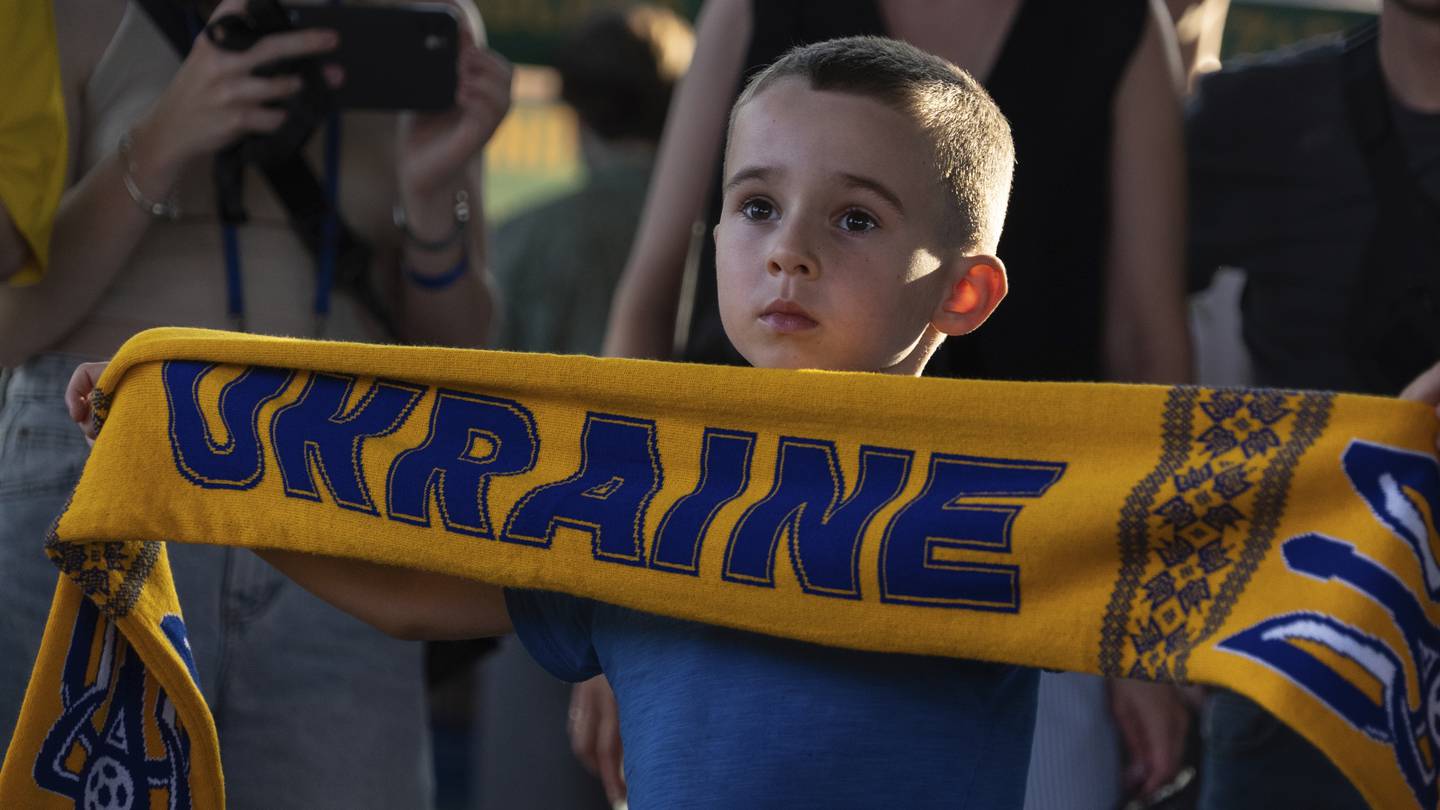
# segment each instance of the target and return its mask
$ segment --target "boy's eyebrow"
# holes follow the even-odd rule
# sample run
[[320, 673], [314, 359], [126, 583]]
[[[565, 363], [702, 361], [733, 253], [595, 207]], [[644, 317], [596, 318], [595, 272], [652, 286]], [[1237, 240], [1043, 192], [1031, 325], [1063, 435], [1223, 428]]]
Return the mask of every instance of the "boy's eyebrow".
[[756, 166], [752, 166], [741, 170], [732, 175], [724, 184], [723, 191], [727, 192], [732, 188], [750, 179], [766, 180], [772, 172], [768, 167]]
[[869, 190], [889, 202], [902, 215], [906, 212], [899, 197], [882, 183], [867, 177], [846, 173], [840, 173], [841, 177], [847, 186], [862, 188]]

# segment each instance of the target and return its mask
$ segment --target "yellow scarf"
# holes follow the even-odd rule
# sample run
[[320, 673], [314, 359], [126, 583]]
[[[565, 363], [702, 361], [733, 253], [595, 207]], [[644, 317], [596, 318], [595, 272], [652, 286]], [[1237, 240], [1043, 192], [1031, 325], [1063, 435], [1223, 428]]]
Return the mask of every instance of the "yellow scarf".
[[146, 332], [127, 344], [100, 380], [96, 412], [104, 427], [75, 493], [46, 546], [64, 574], [0, 784], [3, 807], [72, 807], [78, 798], [147, 790], [151, 807], [221, 808], [224, 796], [214, 724], [189, 673], [190, 655], [161, 540], [290, 549], [446, 572], [510, 586], [559, 590], [666, 615], [855, 649], [948, 655], [1112, 675], [1215, 683], [1255, 697], [1324, 750], [1376, 806], [1437, 808], [1436, 720], [1440, 717], [1440, 569], [1433, 552], [1440, 499], [1432, 413], [1416, 403], [1306, 392], [931, 380], [864, 374], [700, 367], [639, 361], [323, 343], [172, 329]]

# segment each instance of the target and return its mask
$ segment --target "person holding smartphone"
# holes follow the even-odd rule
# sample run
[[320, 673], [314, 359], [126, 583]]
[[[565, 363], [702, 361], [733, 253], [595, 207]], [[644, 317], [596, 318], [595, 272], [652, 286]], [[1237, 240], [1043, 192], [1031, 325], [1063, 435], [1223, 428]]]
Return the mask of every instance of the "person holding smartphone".
[[[325, 116], [298, 153], [337, 216], [325, 216], [318, 234], [297, 230], [284, 192], [252, 163], [239, 164], [239, 222], [216, 190], [217, 156], [248, 137], [283, 131], [291, 114], [282, 106], [306, 89], [297, 74], [259, 70], [282, 60], [318, 57], [327, 84], [342, 87], [347, 77], [324, 59], [341, 45], [336, 30], [308, 29], [264, 34], [243, 50], [220, 47], [205, 26], [248, 11], [246, 1], [54, 0], [69, 128], [71, 177], [56, 220], [48, 272], [34, 286], [0, 290], [0, 364], [11, 369], [0, 397], [0, 599], [0, 660], [24, 663], [0, 668], [0, 744], [8, 742], [53, 592], [55, 571], [41, 550], [47, 526], [61, 510], [88, 448], [71, 435], [62, 396], [70, 372], [79, 360], [109, 357], [130, 335], [149, 327], [176, 325], [331, 338], [480, 346], [489, 335], [492, 299], [480, 210], [480, 152], [509, 107], [511, 68], [461, 24], [453, 107], [437, 112], [366, 111]], [[384, 637], [295, 588], [248, 552], [199, 547], [169, 551], [202, 686], [217, 721], [232, 807], [423, 807], [431, 802], [422, 649]], [[178, 52], [151, 11], [189, 25], [195, 36], [187, 54]], [[355, 274], [354, 255], [337, 237], [342, 231], [368, 260]], [[453, 0], [461, 19], [479, 18], [469, 0]], [[282, 748], [267, 744], [279, 735], [290, 738]]]

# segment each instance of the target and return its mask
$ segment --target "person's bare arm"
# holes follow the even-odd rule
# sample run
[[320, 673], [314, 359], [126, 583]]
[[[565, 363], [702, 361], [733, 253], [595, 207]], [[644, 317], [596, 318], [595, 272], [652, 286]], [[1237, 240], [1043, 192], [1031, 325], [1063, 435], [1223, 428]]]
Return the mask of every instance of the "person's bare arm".
[[1190, 381], [1193, 372], [1184, 298], [1185, 188], [1179, 65], [1171, 26], [1158, 0], [1153, 0], [1141, 42], [1122, 79], [1114, 101], [1111, 182], [1103, 348], [1107, 376], [1114, 380], [1177, 383]]
[[[335, 46], [328, 33], [317, 29], [267, 36], [247, 52], [223, 52], [202, 36], [148, 116], [134, 130], [132, 181], [149, 200], [164, 200], [189, 165], [247, 133], [271, 131], [283, 123], [284, 111], [265, 106], [268, 101], [297, 92], [300, 80], [290, 76], [262, 78], [250, 75], [255, 66], [287, 57], [328, 51]], [[58, 341], [90, 312], [139, 244], [153, 219], [128, 195], [119, 154], [110, 154], [65, 193], [56, 216], [47, 271], [40, 284], [4, 291], [0, 298], [0, 366], [14, 366]], [[239, 11], [244, 0], [226, 0], [215, 10], [217, 15]]]
[[258, 555], [316, 596], [390, 636], [408, 640], [451, 640], [503, 635], [512, 629], [501, 587], [462, 578], [363, 561], [280, 550], [260, 550]]
[[[398, 141], [398, 188], [410, 232], [429, 242], [442, 242], [455, 228], [455, 191], [466, 191], [471, 215], [465, 235], [449, 248], [437, 251], [422, 250], [407, 238], [398, 258], [404, 269], [394, 286], [398, 295], [397, 326], [403, 340], [414, 343], [475, 347], [486, 345], [490, 336], [495, 294], [488, 268], [488, 249], [482, 205], [482, 168], [479, 150], [489, 141], [510, 107], [512, 68], [502, 56], [468, 39], [458, 66], [459, 82], [454, 109], [443, 113], [402, 115]], [[442, 279], [464, 259], [468, 270], [457, 280], [439, 285], [420, 283], [417, 279]]]
[[30, 248], [14, 223], [3, 201], [0, 199], [0, 283], [19, 273], [30, 255]]
[[644, 209], [627, 264], [613, 298], [604, 348], [605, 355], [666, 359], [671, 353], [685, 261], [694, 223], [701, 218], [725, 135], [730, 103], [738, 83], [752, 30], [748, 0], [711, 0], [705, 4], [697, 24], [697, 42], [693, 61], [670, 107]]
[[[1185, 200], [1179, 58], [1168, 13], [1156, 0], [1152, 0], [1141, 42], [1122, 79], [1114, 101], [1109, 233], [1105, 283], [1104, 366], [1109, 379], [1163, 383], [1184, 383], [1192, 378], [1191, 351], [1184, 297]], [[1180, 767], [1189, 720], [1177, 686], [1111, 679], [1111, 708], [1127, 752], [1126, 788], [1146, 797], [1171, 780]]]

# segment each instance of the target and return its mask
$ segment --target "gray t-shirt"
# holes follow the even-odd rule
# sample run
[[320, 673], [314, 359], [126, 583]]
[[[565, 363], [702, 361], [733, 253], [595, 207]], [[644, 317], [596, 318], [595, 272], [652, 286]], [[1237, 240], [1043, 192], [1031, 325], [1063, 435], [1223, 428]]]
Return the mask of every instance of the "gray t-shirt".
[[[1352, 289], [1359, 279], [1375, 229], [1377, 209], [1371, 178], [1346, 107], [1341, 70], [1342, 38], [1331, 37], [1237, 64], [1202, 80], [1186, 116], [1191, 196], [1190, 272], [1193, 288], [1205, 287], [1216, 267], [1231, 266], [1247, 271], [1247, 284], [1242, 303], [1245, 339], [1252, 355], [1257, 385], [1350, 390], [1362, 387], [1351, 360], [1347, 324]], [[1396, 104], [1392, 117], [1419, 188], [1433, 200], [1440, 200], [1440, 114], [1421, 114]]]

